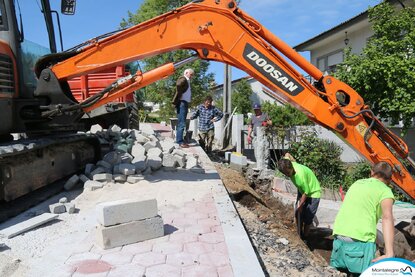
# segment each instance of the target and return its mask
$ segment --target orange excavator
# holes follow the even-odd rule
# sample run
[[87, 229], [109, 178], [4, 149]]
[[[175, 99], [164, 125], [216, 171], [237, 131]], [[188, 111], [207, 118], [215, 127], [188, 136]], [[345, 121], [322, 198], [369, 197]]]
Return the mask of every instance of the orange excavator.
[[[413, 200], [415, 199], [415, 181], [410, 172], [415, 166], [415, 162], [409, 158], [407, 145], [383, 125], [376, 117], [359, 94], [346, 84], [330, 76], [326, 76], [319, 70], [286, 44], [238, 7], [235, 0], [196, 0], [186, 5], [105, 38], [92, 41], [72, 51], [48, 55], [38, 60], [34, 70], [39, 80], [33, 97], [43, 100], [38, 107], [36, 116], [49, 126], [57, 126], [61, 123], [75, 123], [83, 113], [87, 113], [112, 100], [173, 74], [178, 67], [197, 58], [226, 63], [244, 71], [259, 81], [270, 90], [275, 98], [282, 102], [289, 103], [304, 113], [313, 121], [336, 133], [368, 160], [373, 163], [383, 161], [387, 162], [394, 168], [393, 181], [398, 188]], [[167, 64], [145, 73], [139, 72], [121, 79], [94, 96], [80, 103], [74, 101], [67, 83], [72, 78], [99, 71], [177, 49], [187, 49], [195, 51], [195, 56], [181, 62]], [[312, 84], [291, 65], [288, 59], [318, 81]]]

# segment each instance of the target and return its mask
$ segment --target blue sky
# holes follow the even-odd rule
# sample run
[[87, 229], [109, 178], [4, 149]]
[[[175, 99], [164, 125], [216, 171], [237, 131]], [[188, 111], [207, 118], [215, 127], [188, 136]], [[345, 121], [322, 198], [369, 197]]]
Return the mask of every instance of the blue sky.
[[[305, 0], [241, 0], [240, 8], [245, 11], [273, 33], [291, 46], [294, 46], [311, 38], [339, 24], [364, 11], [370, 6], [378, 4], [381, 0], [317, 0], [313, 1]], [[60, 15], [60, 19], [62, 28], [64, 49], [67, 49], [89, 39], [117, 29], [122, 19], [128, 17], [128, 11], [135, 13], [143, 0], [77, 0], [76, 15], [70, 16]], [[43, 31], [39, 27], [40, 14], [38, 0], [19, 0], [22, 13], [26, 38], [30, 40], [46, 46], [47, 37], [42, 35]], [[223, 65], [219, 63], [212, 63], [210, 70], [216, 74], [216, 83], [222, 83], [223, 77]], [[236, 79], [245, 76], [244, 72], [234, 69], [232, 79]], [[60, 11], [59, 0], [51, 0], [52, 9]]]

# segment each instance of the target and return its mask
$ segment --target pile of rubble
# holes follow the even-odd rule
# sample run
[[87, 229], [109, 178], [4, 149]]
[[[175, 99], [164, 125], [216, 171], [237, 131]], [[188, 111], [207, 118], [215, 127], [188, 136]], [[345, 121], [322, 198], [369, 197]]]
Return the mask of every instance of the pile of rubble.
[[85, 170], [84, 174], [74, 175], [68, 180], [64, 186], [66, 190], [70, 190], [80, 183], [83, 183], [84, 188], [90, 190], [95, 190], [103, 187], [108, 183], [135, 183], [144, 179], [144, 176], [160, 169], [168, 171], [175, 171], [179, 168], [187, 169], [196, 173], [204, 173], [204, 169], [198, 165], [198, 156], [186, 154], [171, 138], [165, 138], [162, 141], [153, 134], [147, 134], [137, 130], [126, 130], [114, 125], [107, 130], [102, 129], [98, 124], [91, 127], [90, 132], [98, 136], [103, 149], [109, 149], [110, 151], [104, 155], [102, 159], [95, 164], [87, 164]]

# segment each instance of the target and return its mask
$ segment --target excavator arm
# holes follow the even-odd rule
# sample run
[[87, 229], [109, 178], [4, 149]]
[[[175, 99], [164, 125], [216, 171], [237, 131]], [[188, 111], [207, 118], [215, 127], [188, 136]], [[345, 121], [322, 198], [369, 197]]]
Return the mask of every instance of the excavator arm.
[[[349, 86], [331, 76], [324, 76], [319, 70], [254, 19], [238, 8], [235, 1], [207, 0], [198, 0], [101, 40], [93, 41], [75, 53], [48, 68], [37, 68], [40, 83], [36, 93], [40, 96], [45, 92], [71, 78], [178, 49], [193, 49], [201, 59], [223, 62], [243, 70], [269, 88], [276, 99], [289, 103], [305, 113], [312, 121], [331, 130], [340, 136], [372, 163], [387, 161], [394, 168], [393, 183], [411, 198], [415, 200], [415, 182], [404, 163], [414, 167], [414, 163], [408, 156], [408, 149], [405, 143], [385, 127], [365, 104], [361, 96]], [[162, 69], [136, 76], [123, 85], [122, 93], [127, 93], [174, 73], [174, 66], [166, 65]], [[287, 60], [291, 61], [318, 81], [315, 85], [310, 84]], [[100, 100], [87, 107], [86, 112], [102, 104], [107, 100]], [[52, 87], [48, 82], [54, 83]]]

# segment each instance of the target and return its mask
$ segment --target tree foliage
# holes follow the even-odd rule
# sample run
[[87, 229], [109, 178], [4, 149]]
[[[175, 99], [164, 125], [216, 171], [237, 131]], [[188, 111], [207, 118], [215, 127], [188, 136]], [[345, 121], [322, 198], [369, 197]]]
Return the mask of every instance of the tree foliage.
[[387, 0], [369, 10], [369, 20], [373, 25], [374, 35], [368, 42], [362, 53], [358, 55], [351, 53], [350, 49], [345, 50], [345, 60], [338, 68], [336, 75], [339, 79], [347, 83], [362, 95], [366, 102], [378, 116], [384, 119], [390, 118], [393, 124], [403, 121], [405, 128], [409, 127], [415, 112], [415, 74], [415, 8], [407, 7], [397, 11]]
[[232, 112], [235, 107], [236, 107], [236, 113], [245, 115], [248, 113], [252, 111], [252, 106], [250, 98], [253, 92], [251, 87], [249, 83], [246, 79], [241, 79], [235, 86], [232, 92]]
[[300, 142], [296, 142], [291, 145], [290, 152], [296, 160], [298, 162], [312, 169], [318, 179], [323, 187], [335, 188], [342, 184], [346, 174], [346, 171], [343, 163], [340, 158], [343, 149], [335, 143], [327, 140], [318, 138], [314, 133], [304, 135]]
[[281, 127], [285, 129], [290, 128], [296, 126], [309, 125], [313, 123], [301, 112], [289, 105], [288, 104], [283, 106], [279, 105], [276, 103], [271, 103], [267, 101], [262, 106], [262, 110], [268, 114], [273, 122], [273, 126]]
[[[174, 106], [170, 103], [175, 91], [175, 85], [177, 78], [183, 74], [183, 68], [167, 79], [160, 80], [140, 90], [140, 93], [143, 93], [146, 100], [160, 104], [160, 115], [162, 119], [166, 120], [170, 117], [175, 116], [175, 111]], [[127, 19], [123, 19], [120, 25], [124, 28], [132, 26], [152, 18], [186, 4], [190, 2], [189, 0], [145, 0], [135, 14], [129, 12]], [[214, 73], [208, 73], [209, 62], [202, 60], [196, 61], [186, 66], [195, 70], [195, 74], [192, 80], [192, 102], [190, 106], [196, 106], [203, 102], [204, 97], [209, 93], [209, 89], [214, 80]], [[140, 61], [140, 70], [147, 71], [158, 67], [169, 62], [176, 62], [192, 55], [195, 52], [188, 50], [179, 50], [157, 55]], [[151, 41], [142, 41], [136, 43], [151, 43]]]

